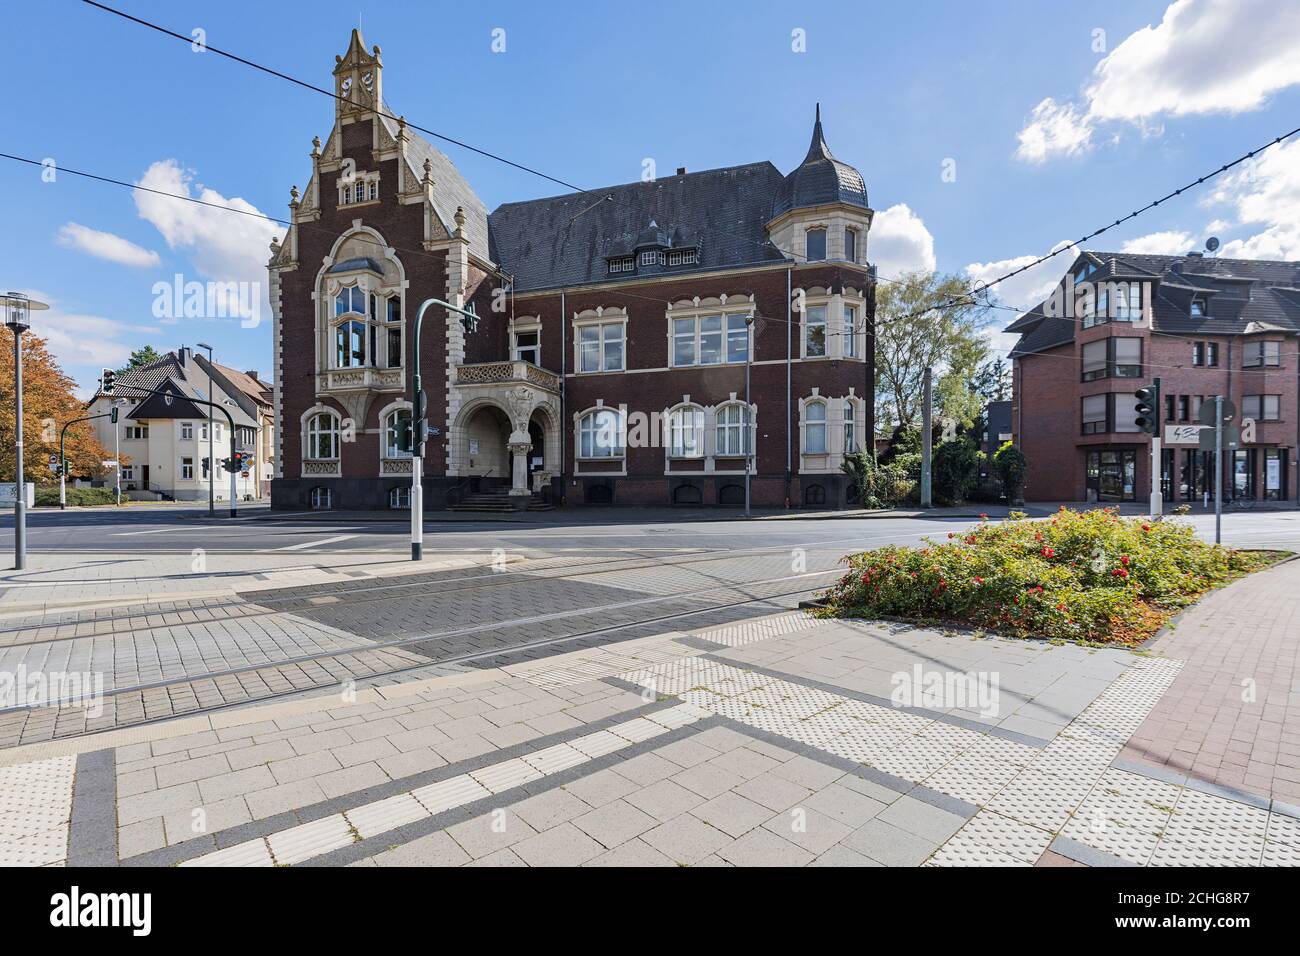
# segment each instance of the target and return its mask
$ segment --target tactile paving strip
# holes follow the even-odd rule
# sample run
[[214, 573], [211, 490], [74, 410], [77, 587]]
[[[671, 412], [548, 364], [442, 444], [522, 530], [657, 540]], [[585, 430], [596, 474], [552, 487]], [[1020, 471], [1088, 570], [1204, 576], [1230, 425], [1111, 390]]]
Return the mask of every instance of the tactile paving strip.
[[41, 866], [65, 862], [67, 854], [68, 825], [70, 821], [76, 757], [69, 755], [0, 768], [0, 866]]

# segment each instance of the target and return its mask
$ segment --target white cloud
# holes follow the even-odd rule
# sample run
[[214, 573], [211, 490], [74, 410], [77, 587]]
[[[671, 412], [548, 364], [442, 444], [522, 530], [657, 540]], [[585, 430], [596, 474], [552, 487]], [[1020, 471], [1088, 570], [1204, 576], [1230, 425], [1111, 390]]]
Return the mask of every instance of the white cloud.
[[1264, 227], [1255, 234], [1225, 242], [1219, 251], [1221, 257], [1300, 260], [1300, 141], [1293, 141], [1270, 148], [1220, 180], [1205, 201], [1206, 205], [1229, 205], [1235, 210], [1237, 227]]
[[1244, 112], [1262, 108], [1272, 94], [1300, 83], [1300, 5], [1293, 0], [1174, 0], [1158, 25], [1144, 27], [1127, 37], [1096, 66], [1078, 105], [1043, 100], [1019, 135], [1018, 158], [1039, 163], [1052, 156], [1077, 153], [1099, 123], [1122, 122], [1137, 125], [1145, 134], [1160, 130], [1160, 117]]
[[1121, 247], [1121, 252], [1140, 254], [1165, 255], [1181, 255], [1199, 246], [1197, 240], [1191, 233], [1177, 230], [1168, 230], [1148, 234], [1124, 242]]
[[208, 206], [139, 190], [133, 193], [139, 215], [158, 229], [170, 248], [183, 250], [188, 253], [195, 268], [203, 278], [223, 282], [256, 282], [261, 300], [266, 298], [266, 266], [271, 238], [281, 235], [281, 226], [265, 219], [257, 208], [240, 197], [228, 198], [216, 191], [195, 183], [193, 171], [183, 169], [175, 160], [163, 160], [150, 165], [137, 185], [169, 194], [197, 198]]
[[870, 234], [871, 261], [877, 265], [880, 277], [887, 280], [909, 272], [934, 270], [937, 265], [933, 237], [924, 223], [906, 204], [897, 204], [875, 214]]
[[144, 248], [114, 234], [93, 229], [75, 222], [68, 222], [60, 228], [57, 239], [60, 245], [84, 252], [95, 257], [127, 266], [143, 268], [160, 265], [160, 258], [156, 252]]
[[[1071, 242], [1067, 240], [1055, 244], [1048, 252], [1059, 253], [994, 286], [990, 291], [1001, 303], [1021, 309], [1029, 309], [1044, 299], [1058, 283], [1080, 250]], [[963, 270], [967, 276], [978, 283], [988, 283], [1013, 270], [1027, 266], [1040, 256], [1031, 254], [987, 263], [971, 263]]]
[[1092, 128], [1090, 123], [1073, 104], [1056, 102], [1053, 98], [1049, 97], [1041, 101], [1034, 109], [1027, 124], [1018, 135], [1017, 158], [1032, 163], [1042, 163], [1055, 154], [1076, 155], [1087, 151], [1091, 148]]

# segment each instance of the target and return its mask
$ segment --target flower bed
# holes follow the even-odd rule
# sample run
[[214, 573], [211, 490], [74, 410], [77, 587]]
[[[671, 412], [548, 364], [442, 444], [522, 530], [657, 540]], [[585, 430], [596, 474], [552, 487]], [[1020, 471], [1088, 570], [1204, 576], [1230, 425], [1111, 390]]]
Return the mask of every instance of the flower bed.
[[917, 548], [890, 546], [846, 557], [850, 571], [825, 593], [823, 614], [847, 617], [892, 617], [986, 628], [1017, 636], [1133, 645], [1151, 636], [1176, 612], [1206, 592], [1275, 561], [1277, 554], [1240, 551], [1199, 541], [1188, 524], [1173, 520], [1125, 519], [1114, 510], [1072, 511], [1064, 508], [1050, 520], [1034, 521], [1016, 512], [1003, 522], [982, 521], [973, 531], [948, 534], [948, 541]]

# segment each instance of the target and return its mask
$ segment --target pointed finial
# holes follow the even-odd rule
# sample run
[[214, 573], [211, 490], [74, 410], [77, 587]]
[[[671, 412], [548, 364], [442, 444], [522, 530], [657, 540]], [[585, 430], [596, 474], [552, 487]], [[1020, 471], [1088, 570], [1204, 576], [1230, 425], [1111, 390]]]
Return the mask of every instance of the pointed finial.
[[291, 205], [296, 205], [299, 201], [300, 194], [297, 186], [295, 185], [291, 187]]
[[463, 228], [466, 221], [466, 217], [463, 210], [463, 207], [458, 206], [454, 215], [454, 220], [458, 229]]
[[817, 123], [821, 123], [820, 108], [820, 103], [818, 102], [816, 103], [815, 122]]
[[312, 142], [313, 147], [312, 156], [319, 156], [321, 149], [321, 141], [319, 136], [314, 136]]
[[432, 183], [432, 167], [431, 160], [427, 156], [423, 163], [424, 175], [424, 179], [426, 183]]

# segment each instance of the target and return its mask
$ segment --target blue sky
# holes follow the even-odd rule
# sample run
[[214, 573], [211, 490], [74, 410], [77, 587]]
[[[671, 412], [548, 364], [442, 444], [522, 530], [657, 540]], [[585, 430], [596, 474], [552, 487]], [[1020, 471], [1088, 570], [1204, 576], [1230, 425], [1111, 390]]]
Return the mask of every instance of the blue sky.
[[[661, 170], [698, 169], [769, 159], [785, 172], [803, 158], [817, 101], [835, 154], [862, 170], [877, 217], [867, 250], [886, 276], [927, 266], [988, 279], [1300, 124], [1300, 5], [1291, 0], [1132, 0], [1094, 3], [836, 2], [721, 4], [665, 0], [652, 5], [418, 2], [207, 3], [118, 0], [122, 9], [186, 34], [201, 27], [209, 42], [325, 87], [359, 17], [366, 42], [383, 48], [385, 95], [394, 110], [417, 122], [588, 188], [637, 179], [647, 157]], [[332, 101], [71, 0], [11, 6], [6, 57], [9, 76], [3, 151], [285, 218], [289, 187], [306, 185], [311, 137], [329, 133]], [[0, 285], [29, 291], [53, 303], [38, 327], [82, 387], [144, 343], [162, 350], [203, 340], [216, 346], [218, 362], [270, 374], [270, 322], [155, 316], [156, 282], [261, 280], [271, 227], [248, 217], [86, 181], [63, 172], [45, 183], [39, 169], [0, 160], [8, 217]], [[1142, 217], [1092, 248], [1182, 252], [1217, 234], [1231, 256], [1300, 258], [1300, 148], [1299, 144], [1272, 150], [1233, 176]], [[552, 183], [444, 145], [488, 206], [562, 191]], [[1024, 307], [1065, 268], [1065, 255], [1003, 287], [1005, 302]], [[497, 28], [505, 31], [505, 53], [491, 51]]]

